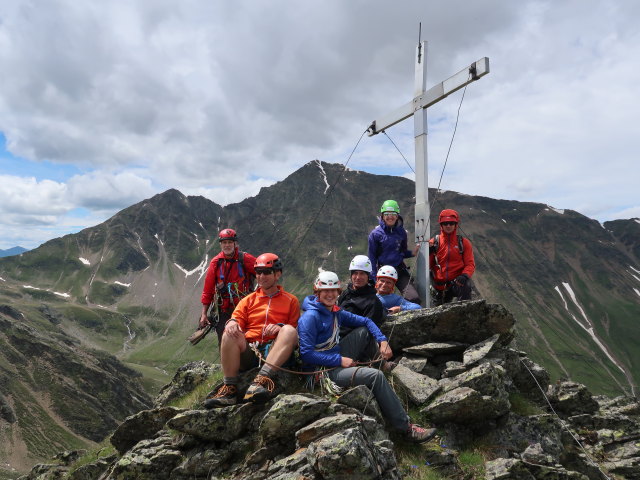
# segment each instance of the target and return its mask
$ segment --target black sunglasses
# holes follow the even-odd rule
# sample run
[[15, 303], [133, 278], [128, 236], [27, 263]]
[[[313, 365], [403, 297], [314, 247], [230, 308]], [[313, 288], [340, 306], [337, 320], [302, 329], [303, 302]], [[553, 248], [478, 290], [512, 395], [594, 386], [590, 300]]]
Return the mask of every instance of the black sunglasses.
[[269, 268], [265, 269], [259, 268], [255, 270], [257, 276], [261, 274], [264, 275], [269, 275], [275, 272], [274, 271], [274, 270]]
[[456, 222], [442, 222], [441, 225], [446, 226], [456, 225], [458, 223]]

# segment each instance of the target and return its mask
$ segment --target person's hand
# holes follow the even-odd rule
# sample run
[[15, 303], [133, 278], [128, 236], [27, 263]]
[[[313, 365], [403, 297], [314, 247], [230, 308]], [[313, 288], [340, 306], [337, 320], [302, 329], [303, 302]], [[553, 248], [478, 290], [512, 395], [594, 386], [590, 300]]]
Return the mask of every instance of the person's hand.
[[401, 307], [399, 306], [396, 306], [388, 308], [388, 313], [391, 314], [399, 313], [401, 311]]
[[276, 324], [269, 324], [265, 326], [264, 331], [264, 335], [268, 337], [275, 336], [277, 336], [281, 328], [282, 327]]
[[467, 275], [463, 274], [457, 277], [456, 277], [454, 281], [456, 285], [461, 286], [461, 287], [465, 285], [468, 280], [468, 279]]
[[204, 328], [208, 325], [210, 325], [210, 323], [207, 317], [205, 312], [204, 311], [201, 315], [199, 322], [199, 327], [200, 329]]
[[389, 342], [385, 340], [385, 341], [380, 342], [379, 349], [380, 354], [382, 355], [383, 359], [388, 360], [392, 358], [393, 357], [393, 353], [388, 343]]
[[414, 246], [413, 255], [415, 257], [417, 255], [420, 249], [420, 243], [417, 243], [415, 247]]
[[243, 336], [245, 336], [244, 335], [237, 321], [233, 320], [230, 320], [226, 325], [224, 331], [228, 336], [235, 338], [239, 338]]
[[341, 357], [341, 367], [345, 368], [352, 367], [356, 366], [356, 362], [352, 359], [348, 357]]

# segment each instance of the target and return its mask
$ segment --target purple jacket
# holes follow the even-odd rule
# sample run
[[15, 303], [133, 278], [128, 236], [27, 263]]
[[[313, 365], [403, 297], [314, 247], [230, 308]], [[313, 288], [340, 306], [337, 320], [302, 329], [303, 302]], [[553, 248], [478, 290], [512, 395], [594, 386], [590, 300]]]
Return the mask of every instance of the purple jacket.
[[368, 255], [373, 267], [373, 271], [371, 277], [375, 278], [377, 269], [385, 265], [389, 265], [396, 268], [403, 263], [404, 259], [413, 257], [413, 252], [407, 249], [407, 233], [403, 226], [403, 219], [399, 215], [396, 224], [392, 227], [387, 227], [381, 218], [379, 222], [379, 225], [370, 232], [368, 239]]

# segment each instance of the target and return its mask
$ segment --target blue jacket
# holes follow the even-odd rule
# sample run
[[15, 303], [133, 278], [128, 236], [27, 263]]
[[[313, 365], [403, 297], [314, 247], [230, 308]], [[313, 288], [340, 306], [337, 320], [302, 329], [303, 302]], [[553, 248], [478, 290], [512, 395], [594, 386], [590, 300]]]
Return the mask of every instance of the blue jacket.
[[388, 310], [392, 307], [399, 306], [401, 307], [401, 311], [410, 310], [415, 310], [423, 308], [418, 304], [411, 302], [405, 299], [401, 296], [397, 294], [393, 294], [383, 295], [377, 294], [377, 296], [380, 300], [384, 307]]
[[338, 331], [341, 325], [354, 328], [364, 326], [371, 332], [376, 341], [381, 342], [387, 339], [371, 319], [353, 314], [335, 306], [333, 311], [329, 311], [325, 306], [318, 301], [316, 295], [310, 295], [304, 299], [302, 309], [306, 311], [298, 320], [298, 327], [300, 355], [302, 360], [305, 364], [332, 367], [341, 366], [341, 359], [339, 343], [329, 350], [317, 352], [315, 346], [327, 341], [333, 333], [334, 315], [338, 318]]
[[396, 224], [392, 227], [386, 226], [382, 217], [379, 221], [379, 225], [370, 232], [368, 239], [368, 255], [373, 267], [372, 278], [374, 278], [378, 268], [385, 265], [389, 265], [396, 268], [403, 263], [404, 259], [413, 257], [413, 252], [407, 249], [407, 233], [403, 226], [403, 219], [399, 215]]

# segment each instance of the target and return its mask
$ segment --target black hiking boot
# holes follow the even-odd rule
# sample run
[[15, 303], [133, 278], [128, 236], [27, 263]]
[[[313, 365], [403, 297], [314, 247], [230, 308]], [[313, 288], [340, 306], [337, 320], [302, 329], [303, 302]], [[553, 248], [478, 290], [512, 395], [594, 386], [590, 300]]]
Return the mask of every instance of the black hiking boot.
[[245, 402], [264, 403], [268, 401], [271, 397], [275, 388], [275, 385], [272, 379], [267, 376], [261, 375], [257, 375], [248, 389], [243, 399]]
[[213, 392], [207, 396], [204, 402], [204, 407], [208, 409], [233, 405], [237, 404], [237, 389], [236, 385], [231, 385], [223, 384], [218, 390], [215, 394]]

